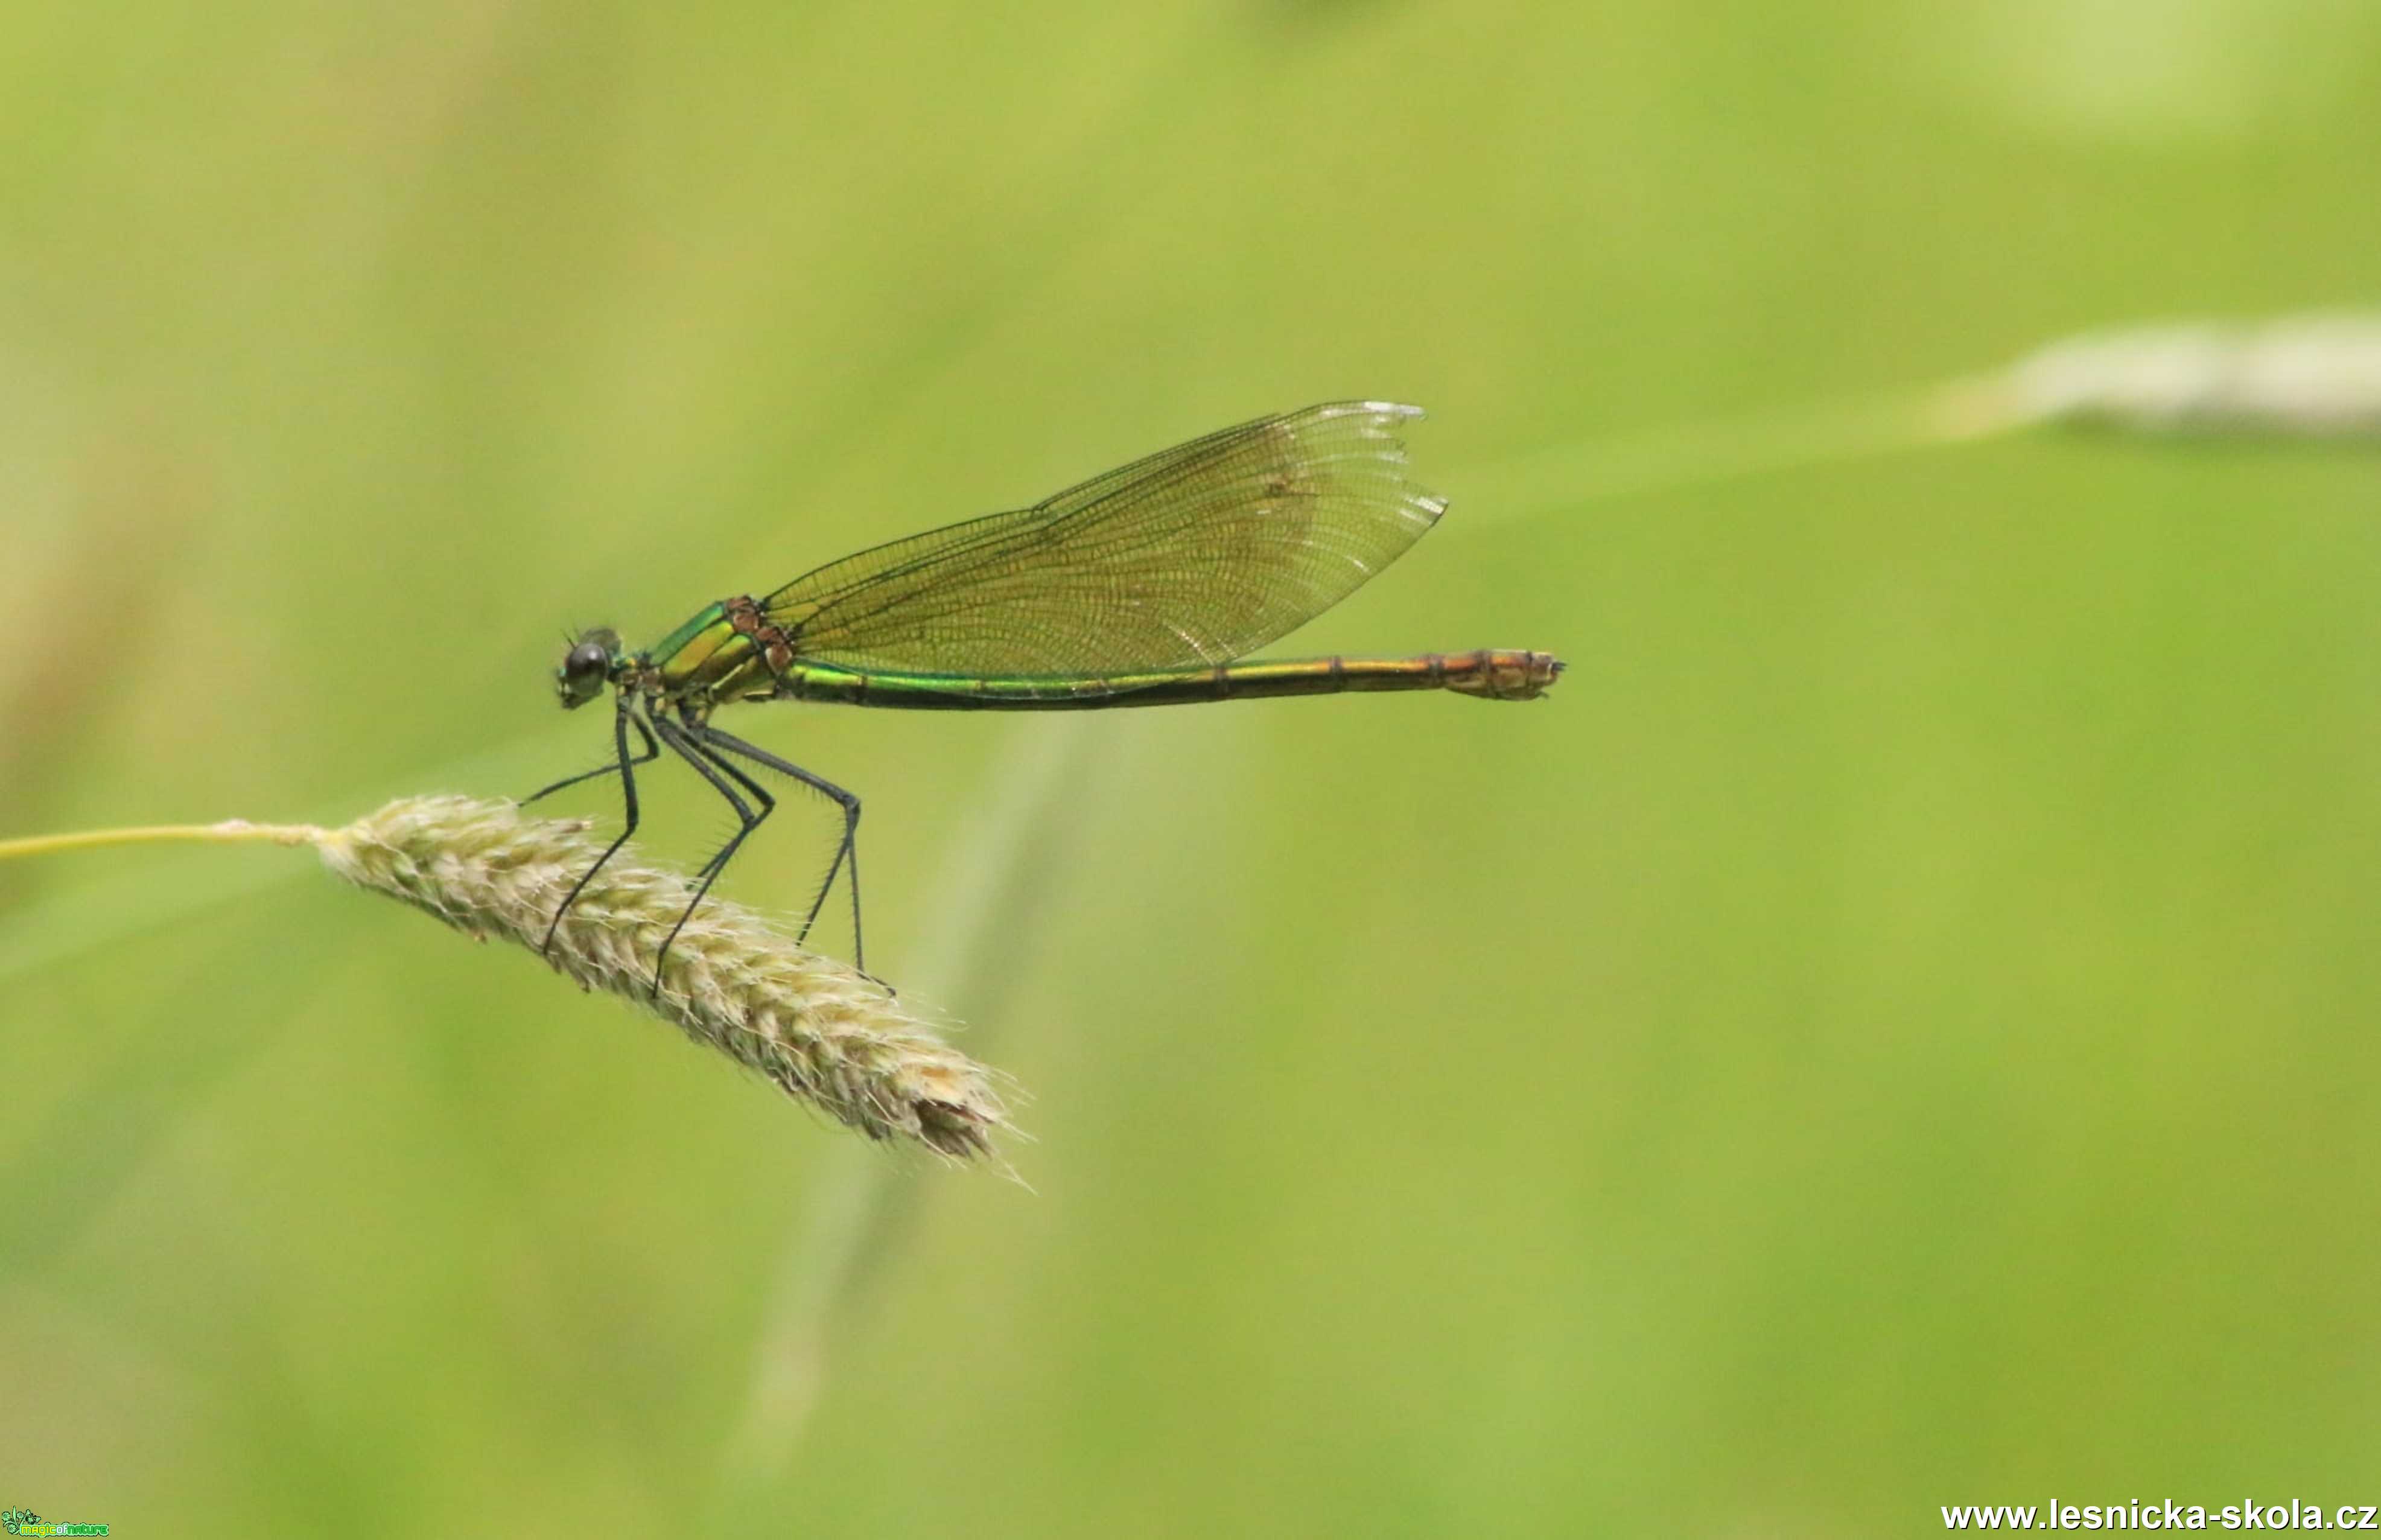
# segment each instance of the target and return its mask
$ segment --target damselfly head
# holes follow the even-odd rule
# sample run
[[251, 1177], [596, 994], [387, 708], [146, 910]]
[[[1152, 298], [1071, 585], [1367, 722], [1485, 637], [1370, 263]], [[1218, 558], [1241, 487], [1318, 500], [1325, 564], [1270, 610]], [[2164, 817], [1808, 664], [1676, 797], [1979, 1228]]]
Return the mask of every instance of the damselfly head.
[[583, 632], [569, 648], [555, 677], [561, 704], [568, 710], [587, 703], [602, 692], [620, 661], [620, 637], [609, 628], [598, 627]]

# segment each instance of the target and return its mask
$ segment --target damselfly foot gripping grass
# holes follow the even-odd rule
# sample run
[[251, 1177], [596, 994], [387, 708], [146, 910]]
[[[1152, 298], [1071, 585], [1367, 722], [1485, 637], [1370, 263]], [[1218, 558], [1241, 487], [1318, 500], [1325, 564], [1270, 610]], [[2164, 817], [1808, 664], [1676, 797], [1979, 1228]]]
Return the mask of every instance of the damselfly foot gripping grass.
[[1445, 501], [1409, 481], [1398, 426], [1422, 415], [1411, 406], [1354, 400], [1253, 420], [1162, 451], [1021, 508], [908, 537], [832, 562], [773, 592], [712, 603], [649, 648], [630, 652], [609, 627], [586, 630], [569, 648], [556, 676], [562, 704], [574, 709], [612, 690], [616, 706], [611, 761], [536, 792], [529, 801], [598, 776], [620, 776], [626, 826], [557, 908], [547, 935], [639, 825], [636, 769], [670, 750], [731, 807], [739, 827], [697, 873], [690, 899], [657, 952], [656, 968], [720, 873], [776, 805], [755, 772], [779, 774], [832, 800], [842, 811], [843, 835], [800, 927], [805, 938], [841, 874], [849, 874], [855, 965], [863, 967], [856, 836], [861, 803], [851, 791], [712, 725], [717, 708], [742, 701], [791, 700], [910, 709], [1010, 710], [1089, 709], [1364, 691], [1447, 690], [1488, 700], [1532, 700], [1552, 686], [1565, 666], [1549, 653], [1495, 649], [1404, 657], [1239, 661], [1337, 604], [1403, 552], [1445, 512]]

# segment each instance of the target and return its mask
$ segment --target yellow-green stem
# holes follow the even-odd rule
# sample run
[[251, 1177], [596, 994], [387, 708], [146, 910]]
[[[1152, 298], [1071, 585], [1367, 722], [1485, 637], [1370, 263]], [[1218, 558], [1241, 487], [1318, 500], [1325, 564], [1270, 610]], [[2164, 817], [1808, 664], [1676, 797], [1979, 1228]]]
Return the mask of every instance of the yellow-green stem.
[[268, 841], [286, 846], [318, 844], [331, 832], [311, 825], [257, 825], [244, 820], [230, 820], [212, 825], [161, 825], [93, 830], [0, 840], [0, 862], [67, 850], [143, 843], [179, 841], [215, 842]]

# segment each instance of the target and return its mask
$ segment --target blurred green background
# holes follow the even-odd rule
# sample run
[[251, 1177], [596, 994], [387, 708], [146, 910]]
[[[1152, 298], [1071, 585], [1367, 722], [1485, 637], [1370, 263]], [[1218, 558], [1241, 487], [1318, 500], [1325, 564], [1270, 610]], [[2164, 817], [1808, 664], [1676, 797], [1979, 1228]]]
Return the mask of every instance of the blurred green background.
[[[604, 725], [552, 704], [563, 630], [608, 619], [637, 639], [867, 543], [1005, 506], [1254, 412], [1356, 394], [1426, 403], [1412, 454], [1454, 512], [1410, 557], [1277, 652], [1541, 647], [1571, 660], [1561, 691], [1530, 709], [1409, 695], [1054, 718], [774, 709], [734, 726], [864, 795], [872, 964], [970, 1024], [966, 1044], [1031, 1088], [1017, 1184], [864, 1146], [655, 1024], [261, 849], [120, 850], [0, 867], [0, 1504], [146, 1534], [579, 1534], [702, 1524], [719, 1534], [1828, 1535], [1934, 1531], [1949, 1501], [2371, 1501], [2380, 1437], [2380, 717], [2381, 458], [2340, 449], [2045, 435], [1720, 478], [1731, 420], [1924, 385], [2082, 327], [2368, 300], [2381, 248], [2381, 10], [2328, 0], [1099, 6], [159, 5], [18, 7], [0, 35], [0, 834], [228, 816], [342, 819], [405, 791], [521, 792], [593, 760]], [[727, 886], [752, 903], [792, 906], [832, 843], [816, 807], [774, 826]], [[1650, 434], [1677, 447], [1665, 484], [1600, 498], [1513, 467], [1580, 464]], [[724, 825], [706, 792], [673, 776], [653, 790], [656, 854], [695, 858]]]

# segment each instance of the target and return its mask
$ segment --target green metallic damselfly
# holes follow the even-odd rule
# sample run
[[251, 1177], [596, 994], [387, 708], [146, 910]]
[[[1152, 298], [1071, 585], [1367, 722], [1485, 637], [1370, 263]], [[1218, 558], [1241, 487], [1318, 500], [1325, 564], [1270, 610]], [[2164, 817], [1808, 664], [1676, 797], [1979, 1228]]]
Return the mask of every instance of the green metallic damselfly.
[[724, 867], [776, 806], [754, 769], [788, 776], [841, 806], [843, 837], [800, 928], [805, 938], [842, 872], [849, 871], [856, 963], [861, 967], [856, 795], [711, 724], [717, 707], [744, 701], [789, 700], [943, 711], [1088, 709], [1349, 691], [1441, 689], [1487, 700], [1532, 700], [1552, 685], [1565, 666], [1550, 654], [1499, 649], [1409, 657], [1238, 662], [1335, 605], [1404, 551], [1445, 512], [1445, 501], [1408, 481], [1398, 425], [1422, 415], [1414, 406], [1340, 401], [1254, 420], [1162, 451], [1024, 507], [897, 540], [833, 562], [763, 596], [735, 595], [705, 607], [648, 650], [629, 652], [612, 629], [590, 629], [571, 645], [556, 676], [562, 704], [574, 709], [614, 689], [614, 760], [528, 798], [615, 773], [622, 778], [626, 827], [556, 910], [555, 924], [639, 824], [635, 770], [669, 748], [732, 807], [739, 827], [697, 874], [690, 901], [657, 953], [656, 967]]

